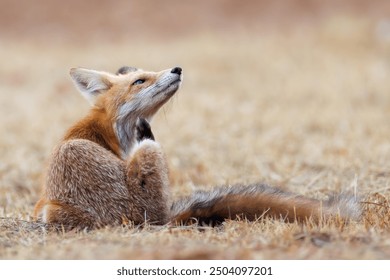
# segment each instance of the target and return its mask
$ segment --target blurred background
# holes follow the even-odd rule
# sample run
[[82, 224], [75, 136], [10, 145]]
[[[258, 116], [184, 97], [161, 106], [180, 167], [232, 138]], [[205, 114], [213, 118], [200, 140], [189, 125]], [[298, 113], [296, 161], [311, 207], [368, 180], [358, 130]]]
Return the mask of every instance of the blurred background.
[[155, 71], [178, 66], [183, 67], [184, 79], [182, 88], [156, 116], [152, 123], [154, 134], [167, 155], [173, 195], [177, 197], [197, 189], [223, 184], [263, 182], [316, 198], [325, 198], [333, 192], [348, 191], [363, 195], [377, 193], [372, 200], [378, 209], [369, 213], [366, 221], [349, 228], [335, 226], [345, 242], [326, 243], [324, 247], [301, 243], [300, 229], [269, 221], [246, 225], [232, 223], [231, 231], [215, 229], [218, 234], [200, 231], [144, 231], [124, 238], [122, 234], [109, 235], [110, 231], [98, 232], [90, 247], [83, 237], [74, 242], [71, 235], [49, 238], [11, 224], [11, 230], [1, 231], [0, 258], [206, 258], [349, 258], [389, 258], [390, 252], [388, 244], [390, 176], [390, 0], [257, 0], [138, 1], [124, 0], [110, 1], [42, 0], [26, 1], [0, 0], [0, 217], [29, 220], [35, 203], [39, 198], [46, 163], [53, 148], [71, 125], [87, 113], [89, 105], [75, 89], [69, 76], [69, 68], [77, 66], [113, 72], [124, 65]]
[[38, 196], [46, 159], [67, 128], [86, 113], [88, 105], [74, 88], [68, 74], [70, 67], [83, 67], [114, 72], [125, 65], [156, 71], [176, 66], [184, 68], [184, 82], [179, 94], [155, 117], [152, 128], [168, 155], [174, 189], [182, 193], [200, 186], [240, 182], [264, 181], [299, 191], [318, 195], [318, 191], [338, 190], [358, 179], [363, 190], [388, 184], [390, 149], [388, 142], [390, 127], [390, 1], [332, 0], [235, 1], [231, 0], [209, 1], [152, 0], [148, 1], [56, 0], [17, 1], [0, 0], [0, 181], [0, 187], [9, 197], [1, 202], [18, 201], [27, 214]]
[[[33, 1], [23, 1], [1, 0], [1, 21], [0, 28], [2, 39], [27, 40], [34, 42], [83, 44], [87, 43], [107, 41], [114, 43], [145, 38], [157, 40], [170, 40], [180, 38], [186, 38], [200, 34], [235, 36], [241, 33], [259, 36], [265, 32], [288, 32], [295, 29], [313, 28], [321, 22], [340, 17], [348, 17], [355, 16], [364, 21], [371, 21], [375, 25], [387, 20], [390, 12], [390, 3], [385, 0], [366, 1], [362, 0], [325, 1], [315, 0], [240, 1], [228, 0], [208, 1], [204, 0], [196, 1], [155, 0], [143, 1], [133, 1], [119, 0], [114, 2], [99, 0], [78, 1], [74, 0], [64, 1], [57, 0], [49, 1], [41, 0]], [[379, 30], [384, 27], [378, 26]]]

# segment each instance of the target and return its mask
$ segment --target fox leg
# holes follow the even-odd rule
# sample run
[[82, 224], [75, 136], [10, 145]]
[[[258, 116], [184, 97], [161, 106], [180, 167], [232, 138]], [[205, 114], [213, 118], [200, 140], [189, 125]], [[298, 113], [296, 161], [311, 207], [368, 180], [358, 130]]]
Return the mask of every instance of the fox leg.
[[141, 142], [143, 140], [149, 139], [155, 141], [155, 139], [153, 133], [152, 133], [150, 124], [143, 118], [138, 118], [136, 124], [136, 138], [137, 142]]
[[92, 229], [98, 226], [94, 223], [92, 217], [88, 213], [83, 211], [73, 206], [59, 201], [53, 200], [48, 201], [42, 197], [36, 205], [34, 209], [34, 220], [50, 224], [55, 224], [64, 226], [66, 230], [70, 230], [74, 228], [87, 228]]
[[165, 157], [159, 144], [154, 141], [154, 137], [151, 131], [150, 126], [145, 119], [138, 119], [136, 126], [136, 139], [140, 141], [134, 148], [127, 162], [127, 175], [129, 190], [130, 194], [139, 207], [140, 212], [138, 214], [140, 221], [135, 221], [136, 223], [148, 221], [149, 223], [162, 224], [168, 222], [169, 214], [169, 188], [168, 169]]
[[35, 221], [39, 221], [43, 220], [41, 218], [42, 214], [42, 210], [46, 203], [46, 200], [43, 196], [41, 199], [40, 198], [36, 204], [35, 203], [33, 214], [33, 220]]

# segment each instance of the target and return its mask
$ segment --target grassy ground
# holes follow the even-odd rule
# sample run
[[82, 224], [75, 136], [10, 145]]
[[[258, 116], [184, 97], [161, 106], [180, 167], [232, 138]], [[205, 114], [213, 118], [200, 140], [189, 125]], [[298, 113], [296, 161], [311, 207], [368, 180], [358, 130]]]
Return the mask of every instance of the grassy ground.
[[[62, 40], [52, 42], [12, 36], [1, 38], [0, 69], [0, 259], [219, 259], [385, 259], [390, 258], [390, 112], [390, 28], [386, 22], [357, 15], [327, 16], [316, 22], [277, 32], [239, 30], [232, 35], [224, 31], [195, 33], [190, 36], [177, 36], [168, 40], [150, 37], [136, 40], [129, 38], [78, 43]], [[88, 105], [73, 87], [68, 76], [68, 69], [76, 65], [115, 72], [123, 64], [155, 71], [179, 65], [184, 69], [184, 84], [178, 95], [157, 115], [152, 124], [156, 138], [162, 144], [170, 165], [173, 197], [189, 193], [195, 189], [223, 184], [263, 182], [315, 198], [323, 199], [334, 192], [351, 191], [361, 195], [365, 211], [361, 220], [347, 225], [331, 222], [320, 225], [301, 225], [266, 219], [251, 223], [244, 221], [228, 221], [218, 228], [176, 227], [110, 228], [88, 232], [55, 233], [29, 222], [34, 204], [38, 200], [46, 160], [66, 129], [88, 111]]]

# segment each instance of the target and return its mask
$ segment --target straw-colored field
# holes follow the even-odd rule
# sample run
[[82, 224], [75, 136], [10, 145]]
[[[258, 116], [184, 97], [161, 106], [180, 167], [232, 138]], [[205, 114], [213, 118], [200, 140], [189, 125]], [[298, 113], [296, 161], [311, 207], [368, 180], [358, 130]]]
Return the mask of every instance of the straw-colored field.
[[[145, 36], [139, 35], [117, 38], [94, 36], [92, 40], [75, 41], [70, 35], [64, 39], [57, 36], [51, 41], [32, 29], [26, 37], [9, 34], [0, 37], [0, 258], [5, 259], [231, 259], [390, 259], [390, 96], [390, 23], [375, 16], [369, 17], [358, 13], [344, 14], [330, 13], [320, 18], [283, 28], [246, 29], [239, 24], [230, 30], [217, 21], [211, 31], [185, 33], [179, 29], [180, 36], [158, 34]], [[111, 228], [86, 232], [58, 233], [44, 230], [30, 223], [33, 207], [39, 196], [46, 159], [67, 128], [86, 113], [89, 105], [74, 88], [68, 75], [69, 68], [79, 66], [115, 72], [123, 64], [156, 71], [180, 65], [184, 72], [183, 86], [175, 98], [160, 111], [152, 123], [154, 134], [165, 150], [170, 167], [172, 193], [175, 198], [197, 189], [224, 184], [262, 182], [311, 197], [324, 199], [334, 192], [346, 191], [357, 192], [362, 198], [365, 211], [361, 220], [344, 225], [332, 221], [321, 225], [288, 224], [281, 221], [266, 219], [256, 222], [228, 221], [218, 228], [174, 227]]]

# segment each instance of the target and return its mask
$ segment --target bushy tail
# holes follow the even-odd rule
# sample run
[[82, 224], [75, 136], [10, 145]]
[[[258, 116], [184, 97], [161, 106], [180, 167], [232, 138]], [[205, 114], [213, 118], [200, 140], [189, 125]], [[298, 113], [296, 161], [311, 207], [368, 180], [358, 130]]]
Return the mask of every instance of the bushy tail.
[[179, 224], [186, 224], [192, 221], [208, 224], [217, 224], [227, 219], [245, 218], [252, 221], [260, 218], [264, 216], [269, 216], [291, 222], [297, 221], [300, 222], [310, 219], [317, 222], [324, 218], [332, 216], [338, 216], [344, 219], [358, 219], [361, 214], [361, 208], [356, 197], [347, 194], [335, 196], [325, 201], [313, 199], [280, 190], [264, 184], [251, 184], [253, 185], [243, 186], [239, 185], [233, 186], [218, 187], [210, 191], [198, 191], [188, 197], [182, 199], [173, 203], [171, 210], [173, 222]]

